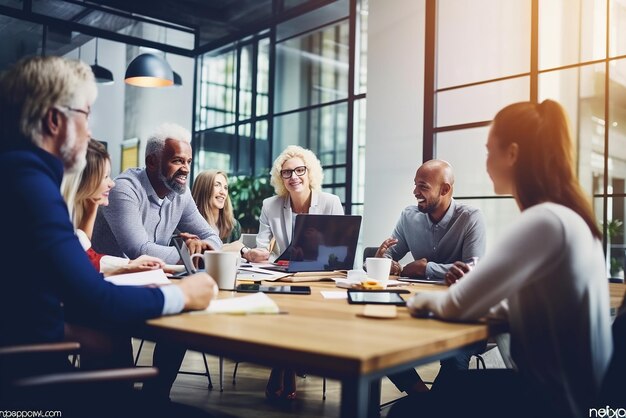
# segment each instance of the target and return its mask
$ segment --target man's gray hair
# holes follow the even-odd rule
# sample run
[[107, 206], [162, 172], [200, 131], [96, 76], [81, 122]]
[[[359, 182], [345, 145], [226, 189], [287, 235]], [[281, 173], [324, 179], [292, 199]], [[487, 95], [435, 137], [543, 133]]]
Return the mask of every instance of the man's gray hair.
[[70, 108], [82, 108], [93, 104], [97, 95], [97, 89], [93, 73], [88, 65], [83, 62], [54, 56], [40, 57], [41, 56], [24, 58], [0, 76], [0, 135], [13, 141], [18, 140], [19, 136], [27, 138], [40, 147], [42, 139], [44, 118], [49, 110], [56, 107], [65, 112]]
[[158, 127], [154, 133], [149, 137], [146, 145], [145, 156], [147, 157], [156, 153], [160, 158], [164, 147], [165, 141], [168, 139], [172, 139], [181, 141], [191, 143], [191, 135], [188, 130], [179, 125], [171, 123], [164, 123]]

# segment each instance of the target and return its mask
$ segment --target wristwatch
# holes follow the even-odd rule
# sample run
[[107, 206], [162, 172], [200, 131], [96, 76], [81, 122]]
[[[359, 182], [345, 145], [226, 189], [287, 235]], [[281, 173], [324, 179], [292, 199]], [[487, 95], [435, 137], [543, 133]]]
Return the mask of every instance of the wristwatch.
[[246, 246], [244, 246], [240, 249], [240, 253], [241, 257], [244, 257], [246, 253], [250, 251], [250, 248]]

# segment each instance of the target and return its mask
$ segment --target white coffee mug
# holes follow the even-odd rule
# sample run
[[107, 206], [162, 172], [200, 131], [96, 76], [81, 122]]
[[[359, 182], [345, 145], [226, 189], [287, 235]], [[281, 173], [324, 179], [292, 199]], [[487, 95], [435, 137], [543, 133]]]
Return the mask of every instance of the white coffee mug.
[[191, 259], [198, 257], [203, 257], [204, 264], [206, 272], [212, 276], [221, 290], [234, 290], [236, 285], [236, 278], [241, 259], [238, 253], [232, 252], [211, 251], [207, 250], [202, 254], [193, 254]]
[[371, 279], [376, 280], [382, 283], [386, 283], [389, 278], [391, 267], [391, 259], [389, 258], [368, 257], [365, 261], [365, 265], [367, 272], [367, 276]]

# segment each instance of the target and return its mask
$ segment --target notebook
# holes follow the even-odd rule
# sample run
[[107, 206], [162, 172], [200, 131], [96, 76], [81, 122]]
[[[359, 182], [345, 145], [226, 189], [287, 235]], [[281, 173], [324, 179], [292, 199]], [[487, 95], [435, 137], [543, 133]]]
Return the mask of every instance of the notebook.
[[360, 215], [339, 215], [301, 214], [296, 217], [291, 243], [287, 248], [276, 260], [273, 266], [264, 268], [278, 271], [291, 273], [310, 272], [330, 272], [353, 269], [362, 218]]

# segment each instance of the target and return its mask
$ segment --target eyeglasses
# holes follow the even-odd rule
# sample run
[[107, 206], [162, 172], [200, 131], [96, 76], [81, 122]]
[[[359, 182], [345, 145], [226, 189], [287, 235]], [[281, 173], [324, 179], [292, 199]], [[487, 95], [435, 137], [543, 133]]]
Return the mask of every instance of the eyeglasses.
[[293, 176], [294, 171], [296, 175], [300, 177], [304, 175], [307, 171], [307, 167], [305, 166], [300, 166], [293, 169], [288, 169], [282, 170], [281, 169], [280, 174], [283, 179], [289, 179]]
[[83, 114], [86, 118], [88, 121], [90, 114], [91, 110], [86, 110], [75, 108], [70, 107], [66, 107], [67, 110]]

